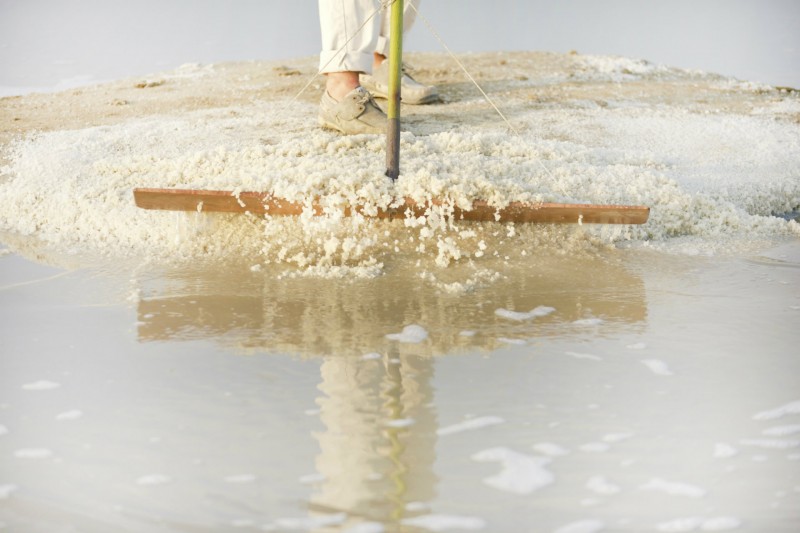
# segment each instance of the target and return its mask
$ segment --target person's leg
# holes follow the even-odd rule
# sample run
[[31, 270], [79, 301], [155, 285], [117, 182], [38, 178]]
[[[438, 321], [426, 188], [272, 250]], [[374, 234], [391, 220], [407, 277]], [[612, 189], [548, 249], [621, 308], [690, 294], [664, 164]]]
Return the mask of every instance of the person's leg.
[[[382, 10], [381, 15], [380, 30], [373, 58], [374, 58], [373, 67], [375, 70], [385, 60], [389, 52], [390, 20], [389, 8]], [[408, 32], [415, 22], [417, 12], [415, 8], [419, 9], [420, 0], [405, 0], [403, 22], [404, 33]]]
[[380, 133], [386, 129], [386, 115], [375, 103], [368, 91], [360, 86], [358, 74], [371, 72], [375, 48], [380, 28], [380, 18], [376, 16], [370, 18], [380, 6], [380, 0], [319, 0], [319, 11], [322, 45], [320, 56], [320, 72], [326, 74], [326, 90], [320, 102], [319, 121], [321, 125], [347, 134], [362, 133]]
[[359, 85], [358, 72], [371, 73], [374, 57], [373, 53], [378, 43], [380, 27], [380, 18], [376, 16], [364, 25], [367, 20], [380, 6], [379, 0], [319, 0], [319, 12], [321, 32], [322, 48], [320, 55], [320, 72], [327, 75], [326, 89], [335, 99], [339, 100]]
[[[383, 9], [380, 27], [380, 34], [377, 40], [377, 45], [373, 57], [373, 71], [371, 75], [367, 74], [360, 77], [362, 85], [377, 97], [385, 98], [388, 94], [388, 64], [385, 60], [389, 52], [390, 21], [389, 10]], [[422, 84], [413, 79], [404, 65], [401, 81], [401, 97], [403, 102], [409, 104], [425, 104], [439, 100], [437, 87]], [[419, 6], [420, 0], [405, 0], [403, 21], [404, 25], [404, 35], [415, 22], [417, 12], [414, 8]]]

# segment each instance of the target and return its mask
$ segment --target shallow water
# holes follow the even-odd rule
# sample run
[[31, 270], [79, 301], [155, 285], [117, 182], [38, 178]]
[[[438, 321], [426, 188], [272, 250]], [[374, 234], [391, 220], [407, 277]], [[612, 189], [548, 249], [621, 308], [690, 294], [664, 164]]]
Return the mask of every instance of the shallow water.
[[[798, 212], [798, 99], [793, 92], [623, 58], [526, 53], [469, 56], [504, 103], [521, 134], [510, 138], [486, 104], [434, 55], [419, 56], [422, 72], [441, 85], [443, 103], [407, 113], [403, 179], [392, 185], [382, 176], [383, 142], [378, 137], [344, 138], [315, 128], [316, 95], [289, 102], [315, 68], [313, 58], [298, 60], [294, 77], [281, 64], [188, 65], [139, 88], [124, 80], [68, 93], [4, 100], [22, 129], [5, 128], [0, 187], [0, 341], [0, 522], [13, 531], [517, 531], [796, 531], [800, 526], [800, 394], [797, 351], [800, 310], [800, 226], [774, 215]], [[653, 209], [644, 226], [536, 226], [458, 223], [434, 208], [423, 217], [388, 223], [337, 216], [340, 202], [379, 205], [405, 194], [421, 199], [444, 196], [460, 205], [476, 198], [644, 204]], [[132, 187], [163, 186], [269, 190], [290, 199], [326, 198], [330, 216], [284, 219], [149, 212], [133, 206]]]
[[[189, 268], [103, 266], [70, 270], [47, 267], [10, 253], [0, 258], [3, 355], [0, 394], [0, 520], [9, 531], [460, 531], [796, 531], [800, 524], [800, 359], [796, 358], [800, 312], [800, 246], [796, 239], [772, 251], [747, 257], [694, 257], [637, 250], [604, 250], [591, 254], [533, 259], [506, 272], [506, 278], [457, 296], [431, 290], [419, 279], [397, 270], [378, 278], [333, 284], [324, 280], [282, 280], [236, 263]], [[426, 335], [386, 338], [412, 324], [420, 326]]]

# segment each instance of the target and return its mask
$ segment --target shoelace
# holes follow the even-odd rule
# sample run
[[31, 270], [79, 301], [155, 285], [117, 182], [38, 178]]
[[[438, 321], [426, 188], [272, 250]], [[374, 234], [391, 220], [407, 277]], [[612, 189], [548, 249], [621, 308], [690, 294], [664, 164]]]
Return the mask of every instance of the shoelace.
[[362, 87], [360, 86], [359, 97], [356, 101], [357, 104], [365, 104], [370, 103], [377, 108], [377, 105], [371, 93]]

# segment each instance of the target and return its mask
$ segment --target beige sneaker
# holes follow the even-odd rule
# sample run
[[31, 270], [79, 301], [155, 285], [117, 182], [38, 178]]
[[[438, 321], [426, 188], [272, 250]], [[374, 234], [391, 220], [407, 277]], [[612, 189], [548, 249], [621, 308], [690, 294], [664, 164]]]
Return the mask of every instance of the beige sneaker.
[[327, 91], [323, 94], [320, 104], [318, 119], [321, 126], [339, 131], [345, 134], [376, 133], [385, 133], [387, 128], [387, 118], [385, 114], [375, 102], [369, 92], [362, 87], [358, 87], [349, 93], [340, 101], [335, 100]]
[[[401, 98], [403, 103], [410, 104], [426, 104], [439, 100], [438, 89], [434, 86], [428, 86], [420, 83], [413, 79], [408, 73], [407, 65], [402, 65], [401, 90]], [[385, 60], [371, 75], [363, 74], [360, 77], [361, 84], [375, 96], [382, 98], [388, 98], [389, 61]]]

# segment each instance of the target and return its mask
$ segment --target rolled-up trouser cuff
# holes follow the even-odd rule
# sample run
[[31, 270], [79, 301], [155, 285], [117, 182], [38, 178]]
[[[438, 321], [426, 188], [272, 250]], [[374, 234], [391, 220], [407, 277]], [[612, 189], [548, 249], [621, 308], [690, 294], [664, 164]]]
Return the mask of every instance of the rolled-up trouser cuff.
[[376, 52], [384, 56], [384, 57], [388, 57], [390, 48], [390, 40], [388, 36], [380, 35], [378, 38], [376, 48]]
[[322, 51], [320, 54], [320, 72], [325, 73], [351, 71], [372, 74], [374, 56], [372, 52], [344, 51]]

